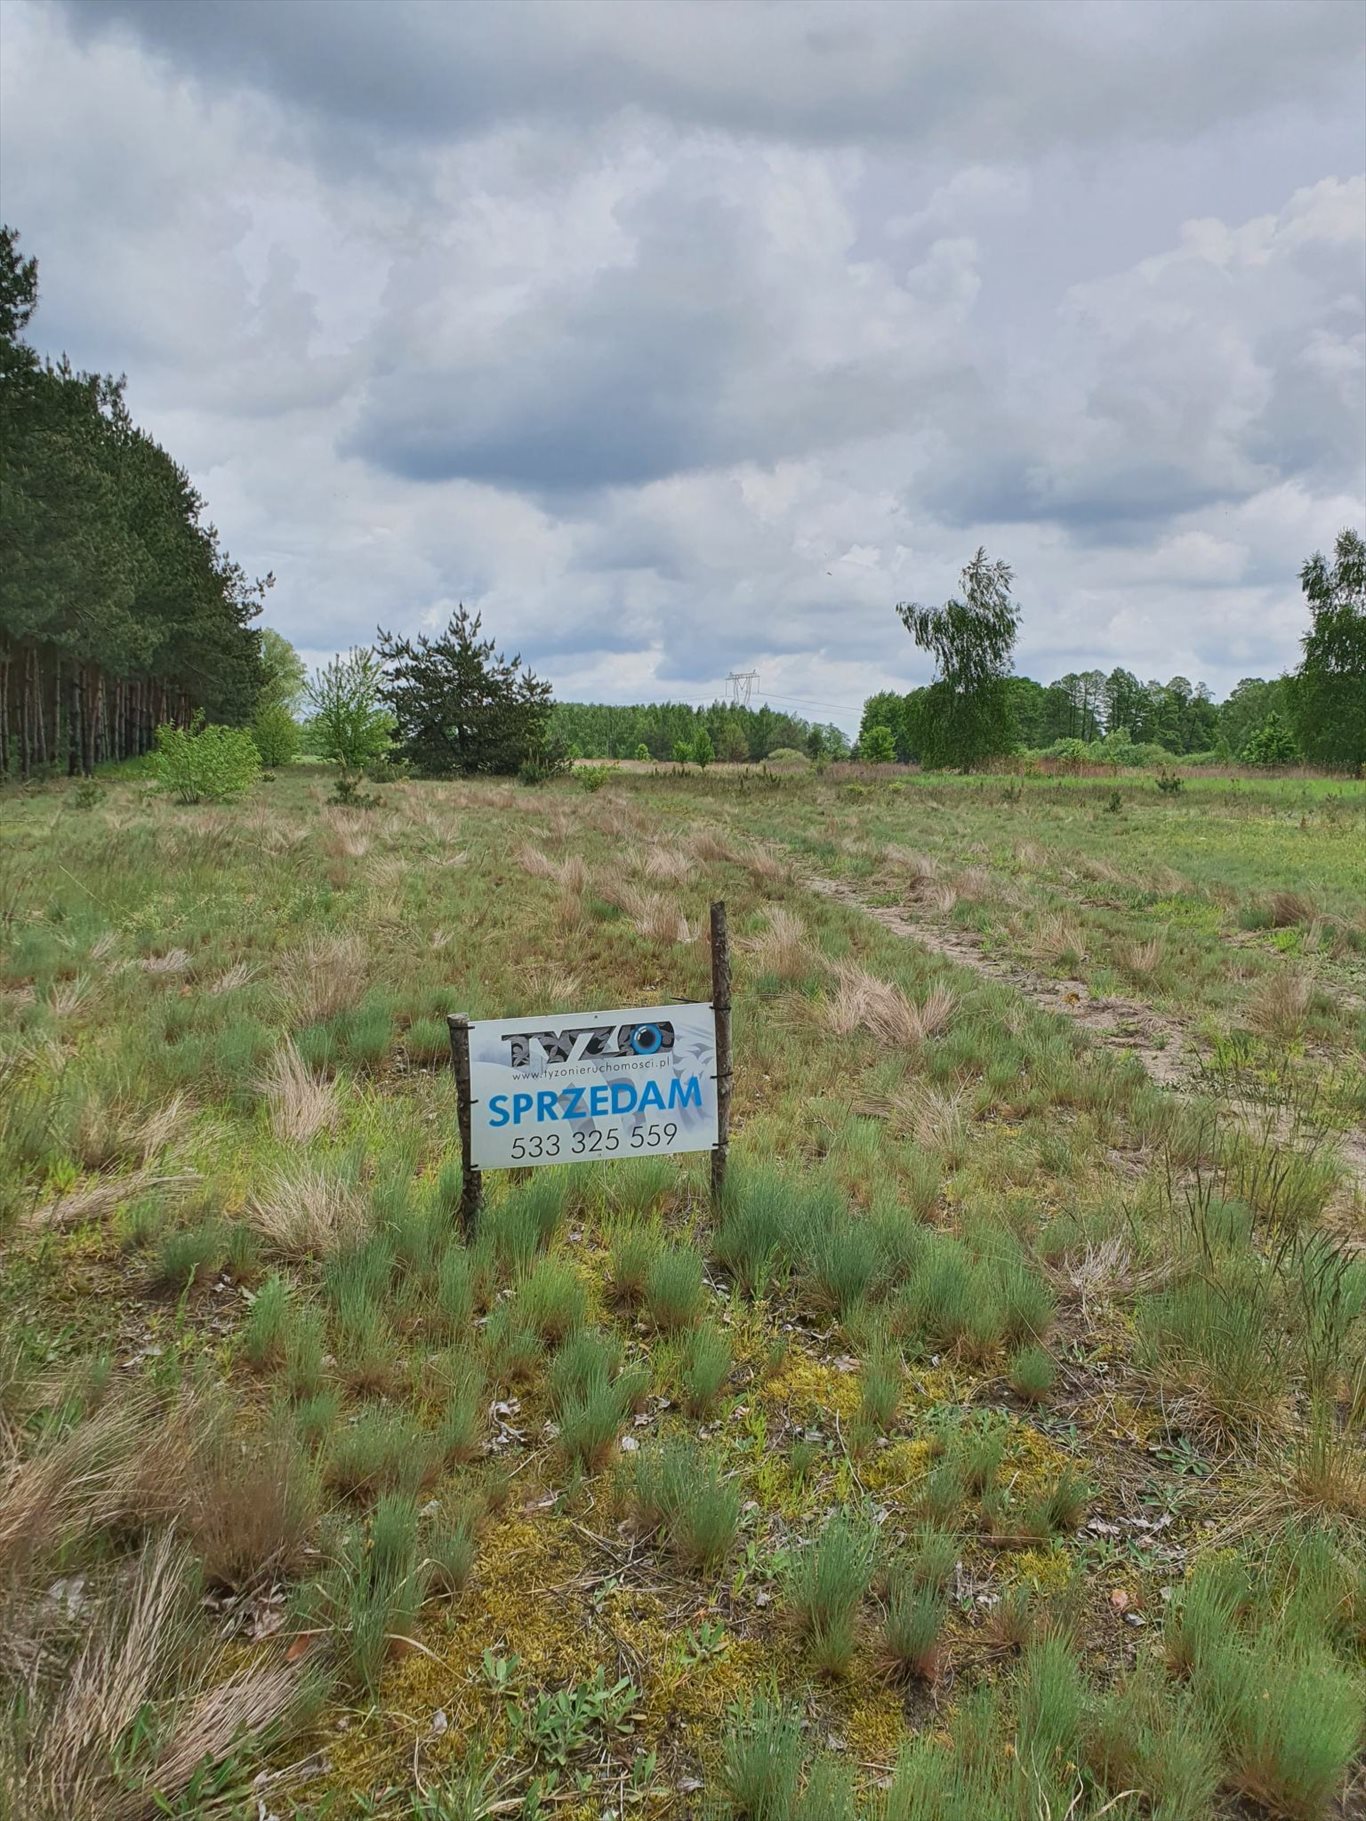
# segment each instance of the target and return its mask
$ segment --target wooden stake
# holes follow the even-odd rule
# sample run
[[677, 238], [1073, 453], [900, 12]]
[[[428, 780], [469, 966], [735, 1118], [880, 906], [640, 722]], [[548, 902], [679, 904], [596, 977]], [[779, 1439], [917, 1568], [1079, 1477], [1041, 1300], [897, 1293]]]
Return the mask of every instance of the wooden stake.
[[731, 967], [725, 902], [717, 901], [710, 905], [710, 925], [713, 993], [712, 1003], [715, 1019], [717, 1112], [718, 1116], [717, 1139], [711, 1162], [711, 1190], [713, 1205], [719, 1207], [723, 1195], [727, 1167], [732, 1079], [731, 1018]]
[[462, 1159], [462, 1192], [459, 1215], [462, 1231], [467, 1242], [474, 1238], [482, 1196], [482, 1174], [472, 1163], [470, 1050], [469, 1039], [469, 1018], [464, 1015], [449, 1015], [448, 1020], [458, 1100], [458, 1114]]

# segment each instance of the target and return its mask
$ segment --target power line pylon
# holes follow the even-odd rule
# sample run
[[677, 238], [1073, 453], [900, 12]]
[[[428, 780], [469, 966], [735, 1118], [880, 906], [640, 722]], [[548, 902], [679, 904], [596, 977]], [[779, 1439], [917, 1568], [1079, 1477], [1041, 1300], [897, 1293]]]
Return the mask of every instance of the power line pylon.
[[750, 708], [753, 689], [758, 681], [759, 674], [756, 669], [744, 673], [730, 672], [726, 679], [728, 687], [727, 705]]

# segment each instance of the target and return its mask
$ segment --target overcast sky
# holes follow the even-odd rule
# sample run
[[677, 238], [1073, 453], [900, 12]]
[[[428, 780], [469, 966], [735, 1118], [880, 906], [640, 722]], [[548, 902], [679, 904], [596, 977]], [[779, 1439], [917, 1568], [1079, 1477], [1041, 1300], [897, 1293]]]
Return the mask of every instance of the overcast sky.
[[729, 669], [757, 669], [766, 699], [853, 727], [867, 692], [928, 680], [928, 667], [894, 616], [898, 599], [941, 600], [977, 544], [1013, 563], [1023, 622], [1017, 668], [1043, 679], [1094, 665], [1206, 678], [1217, 691], [1294, 663], [1303, 622], [1298, 565], [1362, 515], [1366, 478], [1366, 10], [1355, 0], [954, 5], [847, 0], [462, 0], [4, 0], [0, 85], [2, 212], [41, 264], [37, 345], [128, 376], [132, 412], [191, 470], [234, 557], [279, 578], [266, 615], [312, 659], [387, 630], [421, 630], [465, 600], [568, 699], [712, 699]]

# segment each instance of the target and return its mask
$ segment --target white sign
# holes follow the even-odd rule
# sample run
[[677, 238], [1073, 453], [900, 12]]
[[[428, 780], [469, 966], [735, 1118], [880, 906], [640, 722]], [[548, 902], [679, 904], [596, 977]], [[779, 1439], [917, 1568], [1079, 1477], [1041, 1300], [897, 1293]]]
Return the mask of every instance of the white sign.
[[715, 1015], [709, 1002], [643, 1008], [476, 1021], [469, 1025], [472, 1165], [480, 1169], [645, 1156], [712, 1149], [718, 1139]]

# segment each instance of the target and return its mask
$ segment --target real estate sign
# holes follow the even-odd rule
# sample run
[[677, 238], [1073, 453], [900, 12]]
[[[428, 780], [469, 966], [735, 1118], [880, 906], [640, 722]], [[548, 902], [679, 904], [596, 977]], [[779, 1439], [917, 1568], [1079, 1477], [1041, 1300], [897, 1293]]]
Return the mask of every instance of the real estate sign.
[[710, 1001], [565, 1015], [471, 1021], [468, 1026], [471, 1163], [476, 1170], [713, 1150], [718, 1144], [717, 1015]]

